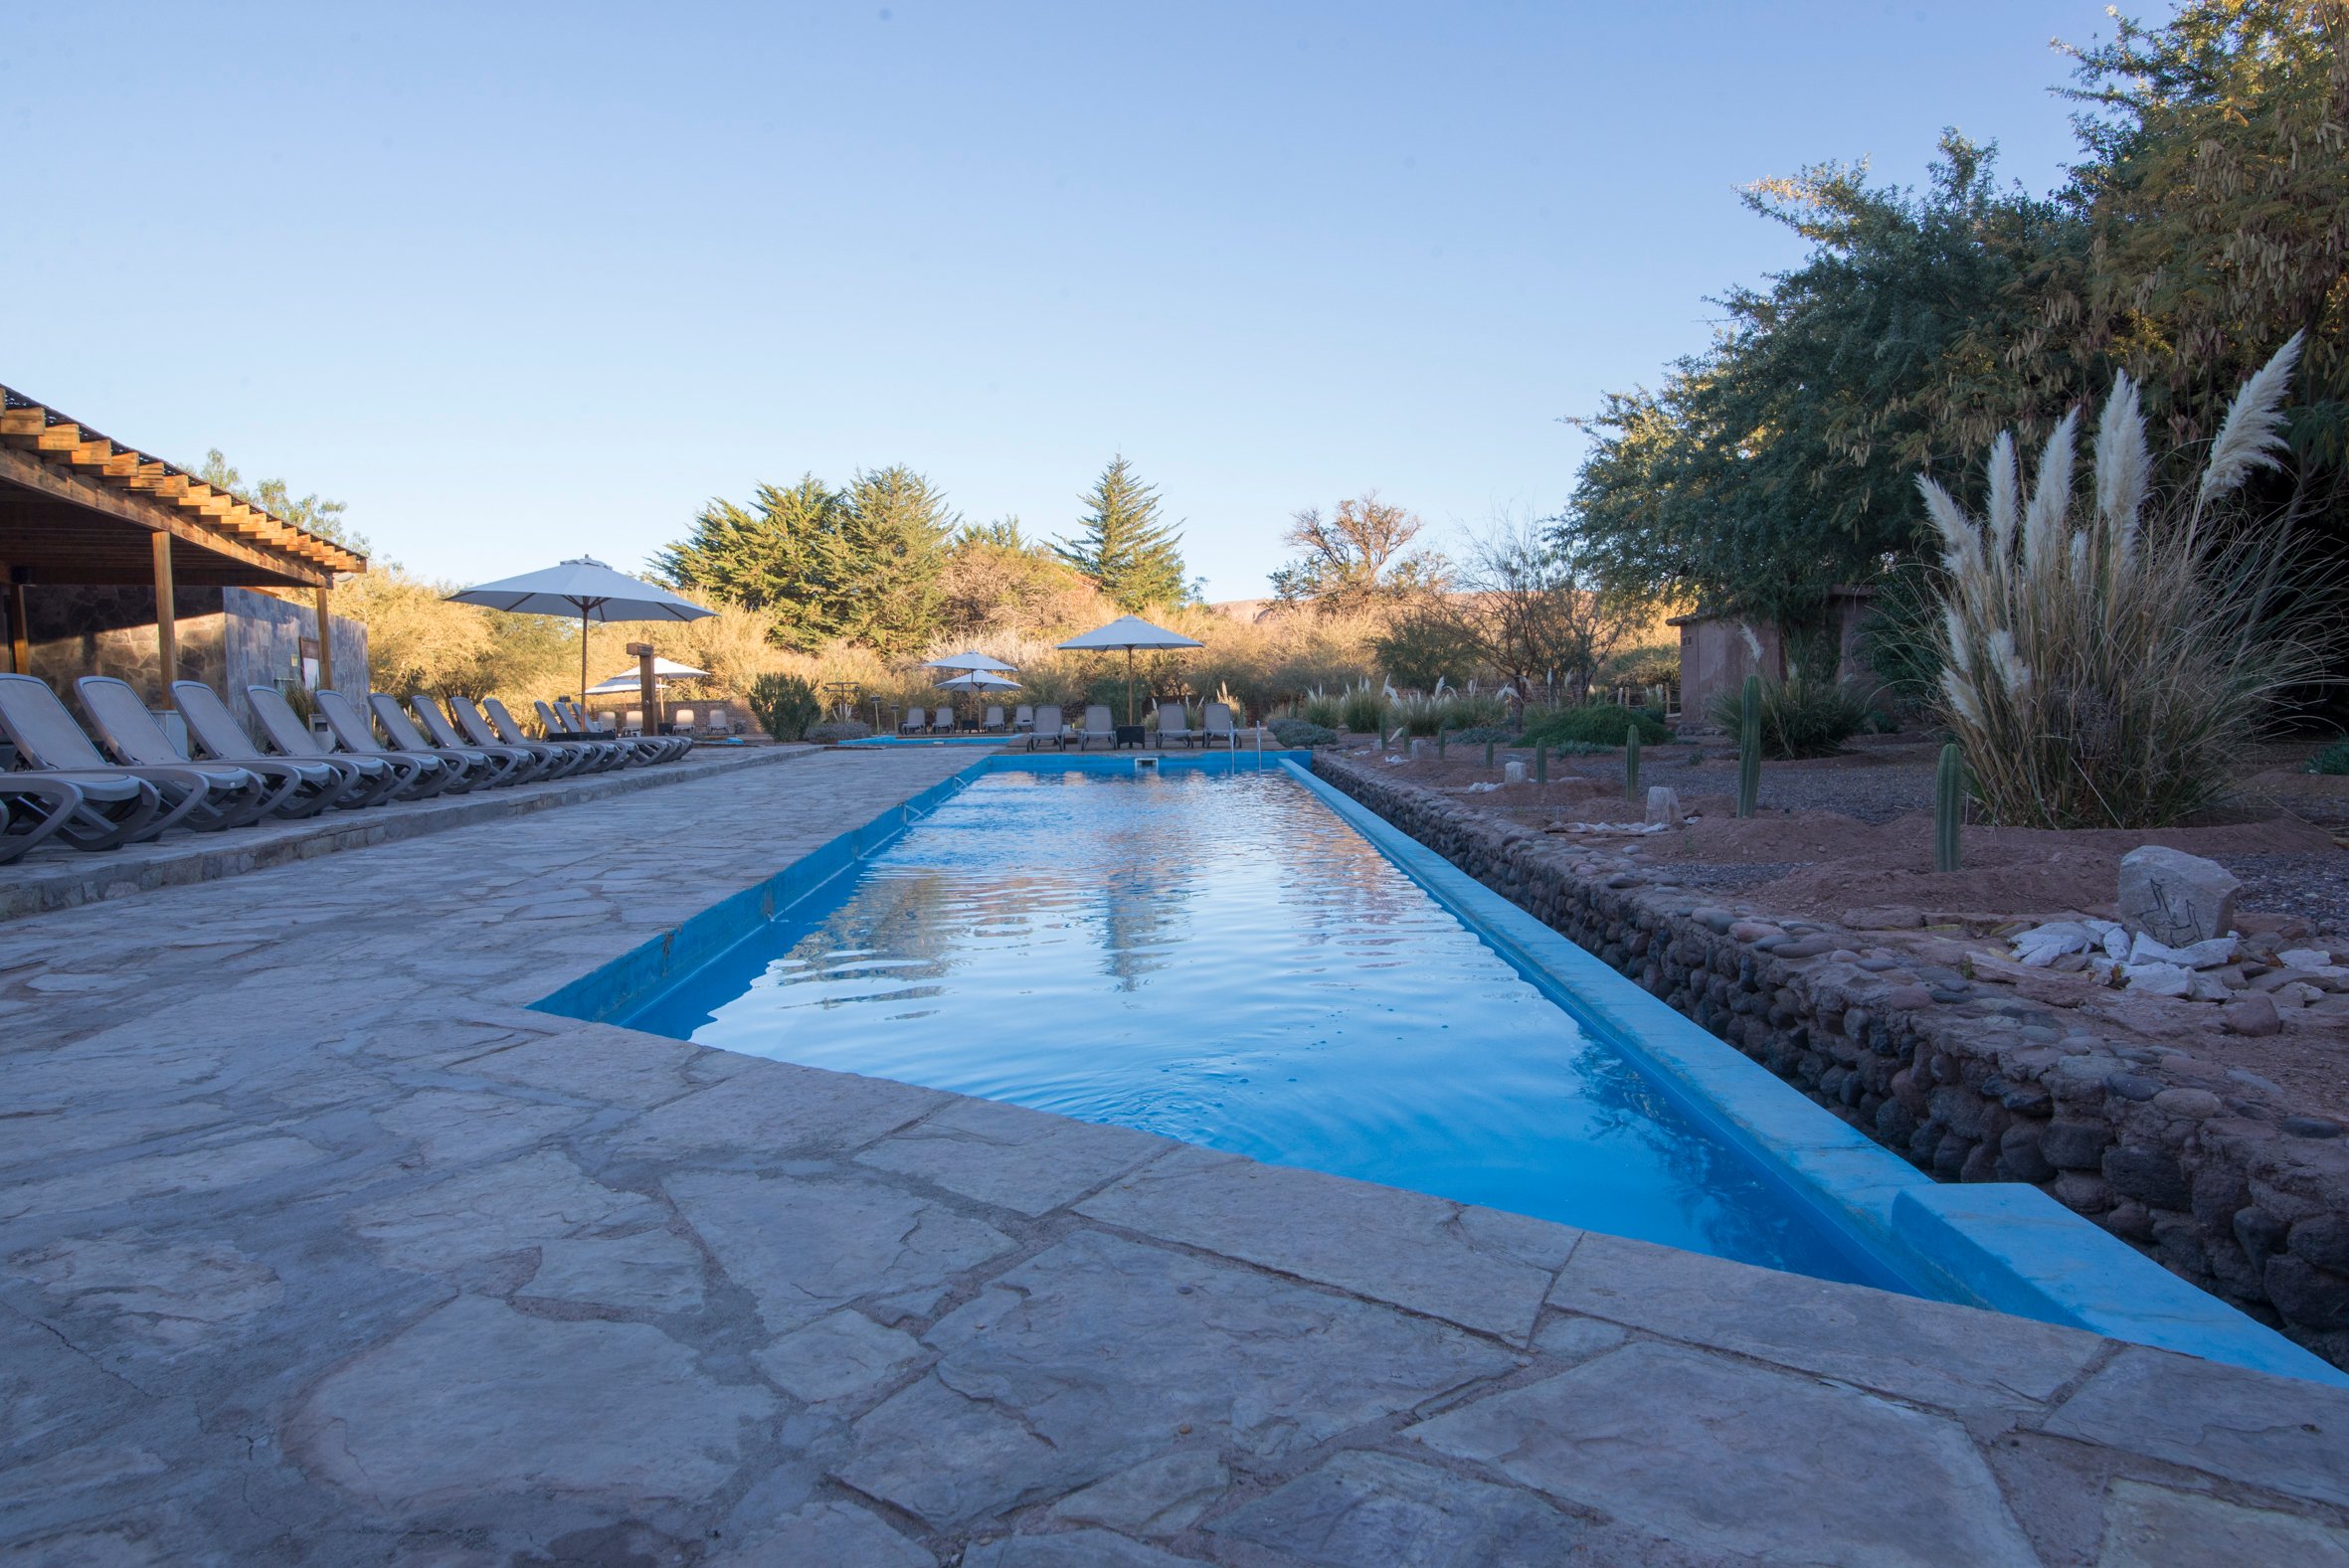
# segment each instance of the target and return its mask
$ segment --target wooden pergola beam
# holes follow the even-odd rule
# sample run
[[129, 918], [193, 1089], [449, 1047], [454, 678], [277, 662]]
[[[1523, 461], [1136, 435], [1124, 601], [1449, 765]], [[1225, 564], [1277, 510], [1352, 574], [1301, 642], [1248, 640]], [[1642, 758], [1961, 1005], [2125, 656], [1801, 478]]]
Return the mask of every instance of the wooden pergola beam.
[[[212, 525], [208, 518], [148, 499], [155, 491], [127, 493], [69, 470], [64, 472], [28, 453], [0, 445], [0, 481], [11, 482], [51, 500], [98, 513], [152, 532], [165, 532], [184, 542], [240, 563], [271, 581], [313, 587], [331, 578], [332, 565], [287, 551], [261, 546], [230, 530]], [[176, 496], [188, 487], [184, 474], [155, 481]]]
[[62, 497], [84, 505], [88, 493], [132, 491], [139, 501], [169, 502], [173, 516], [192, 516], [213, 526], [202, 538], [194, 538], [149, 513], [135, 512], [124, 517], [150, 529], [163, 528], [184, 542], [212, 548], [216, 539], [233, 549], [243, 538], [261, 542], [271, 554], [299, 564], [300, 581], [310, 582], [318, 571], [364, 572], [365, 558], [329, 540], [299, 529], [172, 464], [113, 441], [13, 391], [0, 388], [0, 450], [30, 454], [39, 462], [65, 464], [70, 477], [88, 478], [92, 484], [84, 496]]

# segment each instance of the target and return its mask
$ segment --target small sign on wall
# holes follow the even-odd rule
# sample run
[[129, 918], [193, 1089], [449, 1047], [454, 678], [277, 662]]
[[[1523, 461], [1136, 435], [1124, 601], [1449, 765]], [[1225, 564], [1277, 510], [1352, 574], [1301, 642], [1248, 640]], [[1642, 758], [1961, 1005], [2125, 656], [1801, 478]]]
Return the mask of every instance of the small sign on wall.
[[315, 690], [319, 684], [320, 664], [320, 645], [317, 638], [305, 636], [299, 639], [299, 678], [304, 689]]

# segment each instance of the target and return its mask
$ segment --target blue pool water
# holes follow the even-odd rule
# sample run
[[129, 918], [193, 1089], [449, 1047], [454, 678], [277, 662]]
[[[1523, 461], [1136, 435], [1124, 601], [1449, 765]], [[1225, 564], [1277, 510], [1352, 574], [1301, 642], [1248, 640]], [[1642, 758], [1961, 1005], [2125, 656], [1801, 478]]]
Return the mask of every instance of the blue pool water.
[[988, 773], [894, 842], [616, 1022], [707, 1045], [1003, 1100], [1247, 1154], [1820, 1277], [1889, 1285], [1724, 1145], [1688, 1121], [1609, 1043], [1591, 1036], [1341, 819], [1285, 776]]

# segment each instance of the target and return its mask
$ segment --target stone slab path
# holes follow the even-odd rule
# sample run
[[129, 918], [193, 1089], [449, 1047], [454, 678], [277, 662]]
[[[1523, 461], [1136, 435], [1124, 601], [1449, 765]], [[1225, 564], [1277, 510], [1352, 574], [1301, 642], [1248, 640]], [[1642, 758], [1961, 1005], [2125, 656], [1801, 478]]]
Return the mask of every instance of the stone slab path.
[[813, 1564], [1005, 1568], [1433, 1564], [2349, 1564], [2349, 1395], [1999, 1316], [1786, 1276], [917, 1088], [741, 1057], [528, 1011], [523, 1004], [969, 763], [967, 755], [833, 753], [17, 921], [0, 928], [0, 1558], [33, 1563]]

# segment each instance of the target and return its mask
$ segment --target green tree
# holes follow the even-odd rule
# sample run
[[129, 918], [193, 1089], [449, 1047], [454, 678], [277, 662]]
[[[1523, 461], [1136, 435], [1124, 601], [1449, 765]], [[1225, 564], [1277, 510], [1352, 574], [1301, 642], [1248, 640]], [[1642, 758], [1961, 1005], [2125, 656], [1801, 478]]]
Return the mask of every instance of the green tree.
[[1913, 554], [1923, 542], [1913, 474], [1951, 470], [2029, 408], [2060, 400], [2081, 373], [2065, 355], [2047, 356], [2024, 386], [2002, 361], [2001, 347], [2029, 330], [2035, 304], [2023, 284], [2059, 251], [2081, 246], [2077, 225], [2055, 205], [1994, 186], [1990, 152], [1949, 133], [1924, 194], [1870, 185], [1864, 170], [1828, 163], [1748, 191], [1748, 205], [1813, 242], [1810, 258], [1762, 290], [1735, 288], [1721, 300], [1729, 319], [1711, 350], [1673, 365], [1658, 389], [1611, 395], [1582, 425], [1593, 440], [1568, 507], [1573, 533], [1604, 584], [1620, 592], [1730, 604], [1798, 625], [1820, 617], [1831, 586], [1873, 575], [1886, 559]]
[[[2147, 414], [2173, 443], [2201, 442], [2217, 430], [2233, 392], [2296, 329], [2307, 334], [2286, 413], [2294, 466], [2265, 484], [2264, 501], [2287, 501], [2301, 517], [2326, 513], [2336, 541], [2349, 534], [2349, 0], [2191, 0], [2156, 27], [2119, 17], [2110, 44], [2073, 52], [2078, 67], [2071, 96], [2085, 106], [2077, 123], [2086, 156], [2076, 170], [2070, 199], [2086, 213], [2096, 251], [2083, 282], [2043, 302], [2051, 319], [2066, 320], [2140, 384]], [[2173, 461], [2190, 467], [2200, 453], [2182, 449]]]
[[941, 630], [945, 599], [943, 583], [948, 541], [961, 524], [942, 493], [921, 475], [901, 464], [857, 473], [842, 495], [838, 541], [844, 575], [838, 599], [841, 633], [862, 641], [887, 657], [902, 657], [919, 651]]
[[1340, 502], [1327, 517], [1316, 507], [1295, 512], [1283, 542], [1302, 552], [1299, 558], [1275, 571], [1270, 579], [1277, 598], [1289, 603], [1310, 603], [1326, 612], [1355, 611], [1381, 602], [1393, 603], [1442, 586], [1447, 566], [1439, 555], [1409, 548], [1425, 527], [1421, 519], [1401, 506], [1381, 501], [1374, 490]]
[[248, 484], [237, 468], [230, 464], [218, 447], [209, 449], [196, 477], [306, 532], [331, 540], [358, 555], [371, 554], [371, 543], [347, 523], [345, 502], [323, 498], [314, 492], [297, 498], [292, 496], [286, 480], [273, 478]]
[[1113, 457], [1090, 492], [1081, 498], [1088, 507], [1078, 539], [1059, 541], [1056, 553], [1097, 584], [1103, 594], [1127, 611], [1184, 603], [1189, 596], [1180, 552], [1178, 525], [1160, 522], [1160, 502], [1154, 488], [1144, 484], [1121, 453]]
[[782, 645], [808, 649], [843, 631], [849, 614], [846, 602], [857, 576], [845, 542], [847, 498], [810, 473], [790, 487], [761, 484], [749, 508], [715, 498], [697, 514], [691, 535], [656, 554], [650, 567], [654, 574], [680, 590], [771, 612], [776, 621], [775, 638]]

